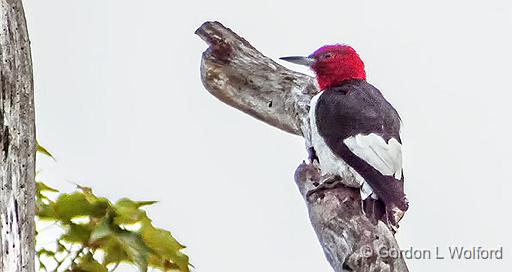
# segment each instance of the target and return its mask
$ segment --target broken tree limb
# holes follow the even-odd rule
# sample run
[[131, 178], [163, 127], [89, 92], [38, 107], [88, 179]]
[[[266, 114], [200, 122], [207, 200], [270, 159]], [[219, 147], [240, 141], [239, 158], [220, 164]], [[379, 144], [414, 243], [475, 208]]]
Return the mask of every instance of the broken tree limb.
[[266, 57], [253, 47], [245, 40], [217, 22], [209, 22], [197, 29], [196, 33], [211, 46], [203, 54], [201, 69], [202, 82], [210, 93], [223, 102], [284, 131], [298, 135], [309, 135], [309, 122], [307, 118], [310, 98], [318, 91], [312, 78], [303, 74], [289, 70]]
[[336, 272], [341, 271], [408, 271], [393, 234], [382, 221], [372, 222], [362, 211], [362, 204], [359, 189], [342, 185], [331, 189], [322, 191], [320, 195], [313, 197], [306, 197], [309, 191], [316, 188], [315, 183], [319, 182], [321, 178], [320, 170], [314, 165], [302, 163], [297, 169], [295, 175], [295, 180], [300, 191], [306, 202], [311, 222], [328, 260]]
[[[309, 76], [289, 70], [263, 55], [242, 38], [218, 22], [206, 22], [195, 32], [210, 46], [203, 54], [201, 65], [201, 76], [203, 84], [209, 92], [223, 102], [281, 130], [304, 137], [307, 147], [311, 146], [309, 119], [308, 115], [310, 99], [318, 92], [314, 79]], [[311, 197], [307, 197], [309, 191], [315, 188], [320, 181], [320, 172], [316, 165], [303, 163], [296, 170], [295, 181], [306, 203], [311, 222], [328, 260], [335, 271], [408, 271], [393, 234], [383, 222], [368, 219], [362, 210], [359, 189], [342, 185], [316, 193]], [[351, 182], [341, 180], [344, 185]]]

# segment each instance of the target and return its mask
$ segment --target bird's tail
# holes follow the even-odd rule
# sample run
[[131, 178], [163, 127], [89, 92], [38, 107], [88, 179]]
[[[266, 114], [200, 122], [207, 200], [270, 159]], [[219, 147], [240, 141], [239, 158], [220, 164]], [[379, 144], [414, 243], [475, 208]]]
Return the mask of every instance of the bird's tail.
[[369, 197], [364, 200], [363, 201], [363, 210], [368, 218], [369, 219], [376, 225], [378, 220], [384, 221], [386, 212], [384, 203], [382, 200]]
[[398, 222], [403, 218], [405, 211], [398, 208], [394, 205], [390, 205], [390, 207], [386, 207], [386, 206], [382, 200], [369, 197], [363, 201], [363, 210], [368, 218], [372, 223], [376, 224], [380, 221], [384, 222], [394, 233], [399, 228]]

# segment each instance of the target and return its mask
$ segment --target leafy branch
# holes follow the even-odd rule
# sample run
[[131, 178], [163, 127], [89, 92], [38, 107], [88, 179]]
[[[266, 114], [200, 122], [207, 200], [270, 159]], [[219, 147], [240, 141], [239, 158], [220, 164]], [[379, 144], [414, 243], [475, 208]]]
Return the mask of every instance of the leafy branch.
[[[189, 272], [190, 265], [188, 256], [181, 252], [185, 247], [175, 239], [169, 231], [155, 227], [150, 219], [142, 208], [155, 203], [154, 201], [136, 201], [126, 198], [121, 199], [114, 203], [105, 198], [95, 195], [91, 188], [77, 185], [77, 191], [70, 193], [62, 193], [40, 181], [36, 182], [36, 213], [39, 224], [45, 221], [60, 228], [62, 233], [50, 244], [39, 248], [36, 254], [40, 269], [46, 271], [82, 271], [101, 272], [114, 271], [120, 263], [127, 263], [137, 265], [140, 271], [147, 271], [148, 267], [154, 268], [163, 271], [172, 271]], [[38, 145], [38, 152], [53, 158], [50, 152]], [[37, 233], [37, 238], [41, 237], [41, 233]]]

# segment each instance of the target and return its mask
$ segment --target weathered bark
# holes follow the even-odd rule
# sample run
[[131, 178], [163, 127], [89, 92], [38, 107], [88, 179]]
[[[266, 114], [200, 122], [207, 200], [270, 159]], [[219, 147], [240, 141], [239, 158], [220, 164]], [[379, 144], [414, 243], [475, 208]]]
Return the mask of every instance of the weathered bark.
[[35, 233], [34, 222], [34, 215], [35, 185], [34, 181], [35, 169], [35, 135], [32, 66], [30, 51], [30, 45], [23, 8], [21, 0], [0, 0], [0, 122], [0, 146], [1, 150], [0, 183], [0, 271], [34, 271], [34, 237]]
[[[201, 66], [201, 73], [203, 84], [210, 93], [227, 104], [282, 130], [305, 137], [306, 146], [310, 146], [310, 131], [308, 114], [311, 97], [318, 91], [313, 78], [287, 69], [261, 54], [246, 41], [218, 22], [206, 22], [195, 32], [210, 45], [203, 55]], [[361, 202], [358, 189], [341, 185], [310, 197], [305, 197], [320, 180], [319, 171], [315, 165], [302, 163], [295, 172], [295, 180], [308, 208], [310, 219], [328, 260], [335, 271], [408, 271], [393, 234], [384, 223], [369, 220], [362, 211]]]

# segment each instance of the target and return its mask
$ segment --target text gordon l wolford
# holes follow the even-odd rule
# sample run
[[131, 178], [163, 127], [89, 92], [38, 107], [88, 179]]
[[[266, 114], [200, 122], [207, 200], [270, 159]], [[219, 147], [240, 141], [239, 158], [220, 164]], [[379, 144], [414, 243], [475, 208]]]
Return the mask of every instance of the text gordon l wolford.
[[[470, 247], [462, 246], [455, 246], [441, 247], [437, 246], [429, 249], [422, 248], [422, 249], [411, 247], [401, 250], [393, 248], [391, 249], [384, 247], [380, 248], [376, 253], [382, 257], [393, 257], [397, 258], [401, 256], [406, 259], [422, 259], [426, 260], [433, 259], [441, 260], [445, 259], [458, 260], [503, 260], [503, 247], [501, 246], [494, 248], [487, 248], [480, 246], [474, 246]], [[368, 256], [368, 257], [374, 254], [371, 248], [361, 248], [363, 254]]]

